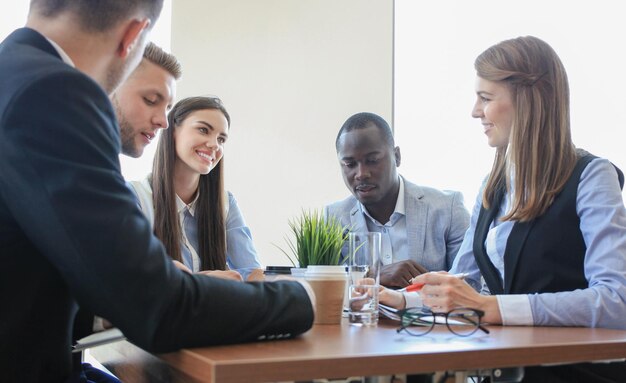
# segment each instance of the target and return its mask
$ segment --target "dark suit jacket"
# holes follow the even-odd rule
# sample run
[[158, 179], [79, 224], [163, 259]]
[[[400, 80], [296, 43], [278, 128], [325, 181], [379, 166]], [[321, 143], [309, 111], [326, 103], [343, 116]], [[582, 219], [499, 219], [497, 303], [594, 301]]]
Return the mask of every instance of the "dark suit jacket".
[[134, 343], [153, 352], [173, 351], [179, 348], [254, 340], [263, 335], [289, 334], [293, 336], [308, 330], [312, 324], [312, 307], [305, 290], [296, 282], [258, 283], [240, 283], [184, 273], [174, 267], [138, 207], [120, 172], [119, 160], [120, 140], [114, 113], [106, 94], [94, 81], [62, 61], [55, 50], [43, 36], [25, 27], [13, 33], [0, 46], [0, 373], [2, 381], [36, 382], [43, 381], [60, 382], [71, 378], [71, 330], [77, 303], [96, 314], [108, 319]]

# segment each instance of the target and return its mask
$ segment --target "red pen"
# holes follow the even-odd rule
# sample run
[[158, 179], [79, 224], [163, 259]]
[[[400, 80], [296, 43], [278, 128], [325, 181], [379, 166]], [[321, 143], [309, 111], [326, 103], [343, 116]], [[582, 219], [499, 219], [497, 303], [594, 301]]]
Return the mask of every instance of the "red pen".
[[[403, 289], [397, 290], [403, 292], [405, 291], [408, 292], [416, 292], [422, 289], [424, 285], [423, 283], [419, 284], [411, 284]], [[460, 279], [464, 279], [470, 274], [468, 273], [457, 273], [459, 274], [454, 274], [453, 276]]]

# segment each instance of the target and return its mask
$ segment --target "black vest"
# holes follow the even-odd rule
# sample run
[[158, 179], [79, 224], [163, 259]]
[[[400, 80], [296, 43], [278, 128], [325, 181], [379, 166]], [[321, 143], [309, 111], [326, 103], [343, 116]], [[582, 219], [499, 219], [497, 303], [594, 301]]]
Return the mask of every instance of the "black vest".
[[[515, 222], [507, 242], [504, 257], [504, 282], [500, 277], [497, 270], [488, 257], [484, 244], [490, 225], [497, 216], [504, 194], [504, 189], [499, 193], [489, 209], [481, 208], [476, 227], [473, 245], [474, 256], [481, 272], [492, 294], [523, 294], [568, 291], [587, 288], [588, 284], [584, 274], [584, 259], [586, 247], [580, 228], [580, 221], [576, 209], [577, 192], [581, 174], [587, 165], [596, 157], [584, 151], [578, 151], [579, 158], [573, 171], [563, 189], [556, 197], [553, 203], [543, 215], [529, 222]], [[623, 188], [624, 178], [623, 173], [616, 167], [620, 184]]]

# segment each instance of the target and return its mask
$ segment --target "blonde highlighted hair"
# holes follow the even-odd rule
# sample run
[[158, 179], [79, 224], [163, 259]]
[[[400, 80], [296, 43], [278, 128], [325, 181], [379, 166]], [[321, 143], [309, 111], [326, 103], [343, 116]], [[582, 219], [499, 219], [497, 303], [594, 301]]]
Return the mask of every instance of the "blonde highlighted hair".
[[143, 58], [149, 61], [162, 68], [173, 76], [177, 80], [181, 77], [182, 73], [181, 65], [177, 59], [173, 54], [166, 52], [161, 48], [155, 44], [151, 42], [149, 42], [144, 49]]
[[512, 173], [515, 186], [511, 201], [511, 208], [501, 220], [530, 221], [542, 215], [553, 202], [557, 194], [561, 191], [576, 165], [577, 158], [570, 130], [569, 89], [566, 71], [556, 52], [545, 42], [535, 37], [527, 36], [504, 41], [489, 48], [477, 57], [474, 64], [478, 77], [506, 84], [511, 93], [514, 110], [509, 145], [497, 149], [492, 169], [483, 194], [483, 204], [487, 209], [503, 189], [510, 190], [509, 177]]

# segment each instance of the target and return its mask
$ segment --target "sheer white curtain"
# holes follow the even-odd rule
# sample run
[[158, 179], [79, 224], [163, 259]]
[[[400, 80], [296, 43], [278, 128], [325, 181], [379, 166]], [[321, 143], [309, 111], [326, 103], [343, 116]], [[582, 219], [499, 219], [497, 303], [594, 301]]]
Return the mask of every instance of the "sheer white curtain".
[[626, 172], [626, 75], [626, 28], [620, 1], [598, 0], [593, 3], [562, 0], [513, 2], [497, 0], [424, 2], [409, 0], [395, 0], [395, 23], [394, 122], [397, 142], [403, 151], [401, 173], [418, 184], [463, 191], [467, 207], [473, 206], [480, 183], [490, 169], [494, 150], [488, 147], [480, 124], [469, 115], [474, 102], [474, 58], [488, 47], [502, 40], [523, 35], [534, 35], [548, 42], [559, 54], [569, 75], [571, 96], [571, 113], [573, 138], [576, 145], [609, 159]]

